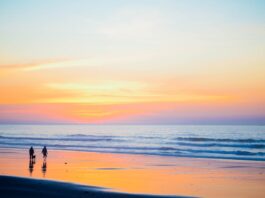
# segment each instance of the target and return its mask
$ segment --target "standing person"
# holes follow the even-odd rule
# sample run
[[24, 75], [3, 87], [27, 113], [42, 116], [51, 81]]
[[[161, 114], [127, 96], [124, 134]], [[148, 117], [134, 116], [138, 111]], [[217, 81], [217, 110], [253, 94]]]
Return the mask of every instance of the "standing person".
[[31, 160], [33, 160], [34, 152], [34, 150], [32, 146], [31, 146], [29, 150], [30, 161]]
[[44, 146], [44, 148], [42, 150], [43, 158], [46, 160], [48, 152], [46, 146]]

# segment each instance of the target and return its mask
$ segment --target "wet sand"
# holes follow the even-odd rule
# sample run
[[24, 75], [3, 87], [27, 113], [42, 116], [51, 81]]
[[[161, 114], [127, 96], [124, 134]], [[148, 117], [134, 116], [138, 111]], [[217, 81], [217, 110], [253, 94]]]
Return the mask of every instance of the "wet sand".
[[[265, 162], [226, 160], [183, 158], [140, 155], [117, 154], [70, 151], [49, 150], [48, 158], [45, 167], [41, 155], [40, 150], [36, 150], [37, 157], [36, 163], [30, 166], [28, 156], [28, 150], [8, 149], [0, 148], [0, 174], [38, 179], [44, 179], [49, 187], [56, 186], [54, 180], [92, 186], [103, 187], [106, 194], [116, 195], [116, 193], [128, 196], [128, 193], [133, 194], [166, 195], [191, 196], [198, 197], [258, 197], [265, 197]], [[12, 178], [10, 181], [10, 177], [1, 177], [0, 180], [2, 184], [7, 180], [12, 183], [8, 186], [4, 185], [1, 188], [1, 195], [7, 191], [14, 191], [18, 185], [22, 185], [21, 189], [26, 188], [21, 184], [28, 183], [30, 187], [33, 181], [40, 181], [38, 180], [21, 180], [21, 178]], [[80, 185], [70, 187], [70, 189], [79, 189]], [[55, 191], [63, 190], [61, 187]], [[79, 192], [83, 197], [84, 192]], [[67, 188], [71, 184], [66, 184]]]

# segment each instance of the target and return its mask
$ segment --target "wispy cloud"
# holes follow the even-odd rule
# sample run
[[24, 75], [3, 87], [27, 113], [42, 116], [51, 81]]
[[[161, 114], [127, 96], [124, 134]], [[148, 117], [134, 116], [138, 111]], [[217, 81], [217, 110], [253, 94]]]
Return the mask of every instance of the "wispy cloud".
[[[0, 91], [0, 104], [5, 106], [0, 113], [0, 121], [11, 118], [30, 120], [35, 118], [47, 120], [66, 120], [70, 122], [104, 122], [116, 120], [141, 120], [158, 122], [160, 118], [166, 120], [198, 118], [207, 119], [212, 116], [230, 118], [232, 112], [234, 117], [246, 116], [264, 116], [265, 97], [264, 16], [264, 4], [259, 2], [237, 1], [232, 2], [225, 1], [211, 2], [165, 1], [121, 1], [100, 3], [96, 1], [81, 1], [77, 4], [68, 2], [63, 3], [51, 1], [46, 6], [35, 2], [34, 7], [19, 3], [13, 3], [0, 7]], [[47, 20], [47, 12], [52, 20]]]
[[78, 103], [101, 104], [120, 104], [148, 102], [161, 102], [159, 103], [168, 102], [209, 102], [213, 101], [216, 102], [220, 101], [225, 102], [230, 101], [235, 99], [230, 96], [224, 95], [220, 95], [208, 93], [179, 93], [165, 92], [158, 90], [150, 90], [150, 86], [139, 82], [123, 81], [106, 81], [101, 83], [93, 84], [68, 83], [62, 84], [49, 84], [46, 86], [54, 90], [64, 91], [73, 93], [73, 96], [69, 97], [62, 97], [60, 96], [49, 99], [42, 100], [42, 102], [57, 103]]

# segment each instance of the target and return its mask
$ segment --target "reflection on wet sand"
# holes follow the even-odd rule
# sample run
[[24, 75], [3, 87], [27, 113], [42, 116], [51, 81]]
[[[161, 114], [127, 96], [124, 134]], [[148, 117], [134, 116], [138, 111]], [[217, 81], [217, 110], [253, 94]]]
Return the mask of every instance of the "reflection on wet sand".
[[42, 171], [44, 179], [46, 174], [47, 169], [47, 165], [46, 158], [43, 162], [42, 167]]
[[35, 163], [30, 162], [28, 170], [22, 165], [29, 162], [24, 151], [13, 149], [6, 149], [1, 152], [0, 148], [1, 155], [0, 162], [0, 173], [3, 175], [28, 176], [35, 167], [32, 177], [59, 180], [109, 188], [117, 191], [134, 193], [149, 194], [186, 195], [204, 197], [264, 197], [265, 191], [264, 187], [265, 177], [264, 162], [198, 159], [136, 155], [78, 152], [72, 151], [63, 151], [51, 150], [49, 154], [49, 171], [47, 171], [48, 162], [40, 160]]
[[34, 162], [31, 158], [29, 161], [29, 172], [31, 177], [34, 169], [35, 160]]
[[[29, 163], [28, 170], [31, 177], [32, 177], [32, 174], [34, 170], [35, 162], [36, 164], [35, 158], [31, 159], [33, 158], [30, 158]], [[47, 161], [45, 157], [44, 159], [41, 167], [42, 173], [43, 178], [45, 178], [47, 169]]]

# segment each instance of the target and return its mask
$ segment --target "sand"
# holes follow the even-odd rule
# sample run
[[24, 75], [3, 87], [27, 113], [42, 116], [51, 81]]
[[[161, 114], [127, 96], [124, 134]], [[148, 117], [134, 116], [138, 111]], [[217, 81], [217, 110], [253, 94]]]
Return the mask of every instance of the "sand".
[[[230, 197], [265, 197], [265, 162], [226, 160], [202, 159], [169, 157], [105, 153], [101, 153], [70, 151], [49, 150], [49, 155], [46, 163], [46, 167], [43, 167], [43, 161], [41, 157], [40, 150], [36, 150], [37, 155], [36, 164], [30, 168], [27, 149], [10, 149], [0, 148], [0, 175], [16, 176], [32, 178], [36, 180], [23, 180], [19, 178], [0, 177], [1, 185], [1, 195], [10, 192], [17, 191], [18, 185], [20, 191], [19, 195], [26, 193], [35, 185], [40, 183], [38, 179], [42, 179], [44, 183], [48, 185], [46, 189], [51, 189], [55, 186], [61, 188], [54, 191], [60, 191], [67, 186], [67, 190], [74, 189], [74, 191], [80, 189], [80, 185], [93, 186], [98, 186], [97, 191], [103, 191], [109, 195], [121, 195], [137, 194], [187, 196], [200, 197], [215, 197], [213, 198]], [[75, 184], [56, 185], [59, 183], [54, 183], [55, 180]], [[78, 191], [79, 194], [83, 196], [84, 192]], [[90, 187], [88, 192], [95, 189]], [[5, 186], [7, 180], [10, 184]], [[33, 187], [39, 189], [44, 189], [41, 187]], [[28, 185], [27, 189], [23, 184]]]
[[110, 192], [106, 191], [102, 188], [90, 186], [81, 185], [69, 183], [52, 181], [46, 180], [34, 179], [24, 178], [5, 176], [0, 176], [0, 190], [2, 198], [19, 198], [28, 197], [26, 198], [35, 197], [39, 197], [39, 198], [43, 197], [56, 198], [60, 197], [69, 198], [83, 197], [104, 198], [162, 198], [171, 197], [182, 198], [179, 196], [155, 196], [149, 195], [131, 194]]

